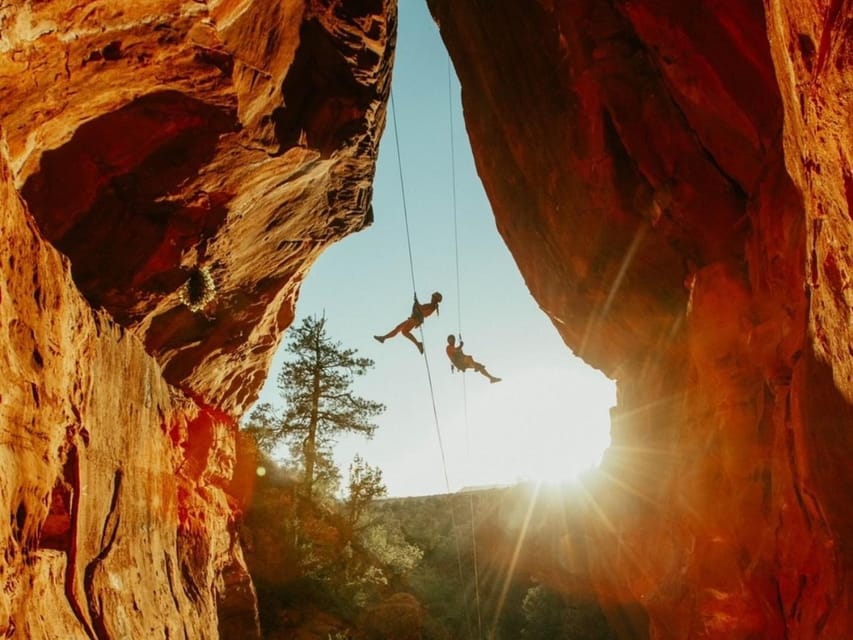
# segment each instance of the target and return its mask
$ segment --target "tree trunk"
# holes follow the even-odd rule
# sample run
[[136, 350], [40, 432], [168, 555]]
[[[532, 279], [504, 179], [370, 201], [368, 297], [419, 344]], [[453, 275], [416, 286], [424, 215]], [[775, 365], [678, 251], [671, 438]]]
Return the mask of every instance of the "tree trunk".
[[305, 474], [306, 494], [309, 501], [313, 498], [314, 473], [316, 452], [316, 440], [320, 393], [320, 378], [321, 374], [320, 365], [320, 353], [319, 334], [315, 348], [315, 366], [313, 372], [313, 380], [311, 414], [309, 424], [309, 429], [304, 448], [305, 462]]

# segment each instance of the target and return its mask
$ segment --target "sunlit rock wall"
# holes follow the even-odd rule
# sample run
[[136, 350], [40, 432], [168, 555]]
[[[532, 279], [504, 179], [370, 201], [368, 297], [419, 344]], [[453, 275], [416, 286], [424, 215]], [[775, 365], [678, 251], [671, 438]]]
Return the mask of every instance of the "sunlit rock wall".
[[[0, 2], [0, 322], [0, 460], [0, 498], [8, 513], [1, 521], [0, 636], [28, 638], [249, 638], [257, 633], [254, 594], [234, 531], [239, 514], [226, 491], [233, 467], [235, 422], [256, 396], [283, 330], [290, 324], [302, 276], [326, 245], [371, 223], [371, 185], [389, 85], [395, 12], [390, 0], [116, 1]], [[181, 289], [197, 268], [211, 275], [216, 296], [195, 313], [182, 303]]]
[[[853, 627], [851, 592], [853, 585], [853, 442], [850, 256], [853, 183], [851, 120], [853, 34], [850, 2], [625, 0], [428, 0], [461, 81], [465, 117], [479, 172], [495, 212], [496, 223], [535, 298], [573, 351], [618, 382], [618, 406], [613, 412], [613, 443], [598, 476], [589, 481], [581, 545], [575, 531], [549, 560], [550, 582], [590, 585], [611, 613], [615, 604], [632, 613], [616, 624], [626, 638], [846, 638]], [[554, 575], [554, 567], [580, 567], [577, 580]]]

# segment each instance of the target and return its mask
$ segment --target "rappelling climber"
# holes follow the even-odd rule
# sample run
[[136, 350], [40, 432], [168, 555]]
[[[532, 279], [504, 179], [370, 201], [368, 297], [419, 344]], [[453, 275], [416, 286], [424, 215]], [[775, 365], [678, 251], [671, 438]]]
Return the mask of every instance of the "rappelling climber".
[[501, 378], [496, 377], [489, 373], [483, 364], [475, 361], [472, 356], [465, 354], [462, 350], [464, 343], [460, 338], [458, 346], [456, 344], [456, 339], [454, 335], [448, 335], [447, 342], [446, 352], [452, 364], [450, 370], [457, 369], [463, 372], [468, 369], [473, 369], [489, 379], [491, 383], [501, 382]]
[[438, 292], [433, 292], [430, 302], [423, 304], [419, 303], [416, 296], [414, 302], [411, 315], [405, 320], [399, 324], [385, 335], [377, 335], [373, 337], [381, 343], [390, 338], [400, 333], [415, 344], [421, 354], [423, 351], [423, 344], [414, 337], [410, 331], [421, 326], [425, 318], [429, 316], [434, 312], [438, 315], [439, 311], [439, 304], [442, 299], [442, 295]]

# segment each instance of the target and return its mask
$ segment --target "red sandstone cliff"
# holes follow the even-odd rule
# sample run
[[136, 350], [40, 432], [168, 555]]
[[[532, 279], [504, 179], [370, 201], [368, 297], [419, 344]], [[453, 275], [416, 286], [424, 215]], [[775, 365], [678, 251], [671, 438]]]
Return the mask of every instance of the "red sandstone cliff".
[[589, 484], [584, 533], [570, 532], [548, 559], [550, 580], [572, 585], [571, 567], [582, 567], [577, 583], [593, 589], [607, 606], [622, 606], [638, 638], [822, 638], [840, 640], [853, 634], [853, 464], [853, 350], [850, 346], [853, 173], [853, 4], [848, 0], [805, 3], [792, 0], [518, 0], [428, 0], [461, 80], [466, 120], [478, 167], [501, 232], [534, 296], [574, 351], [619, 382], [611, 447], [599, 476]]
[[[257, 632], [252, 590], [233, 531], [234, 509], [225, 490], [232, 472], [235, 421], [257, 394], [283, 330], [290, 323], [301, 279], [319, 253], [333, 241], [370, 223], [371, 184], [389, 84], [395, 13], [388, 0], [123, 1], [0, 2], [0, 321], [0, 459], [3, 471], [0, 496], [9, 516], [1, 519], [0, 636], [27, 638], [186, 638], [251, 637]], [[212, 279], [216, 295], [196, 313], [181, 302], [183, 284], [201, 269]]]

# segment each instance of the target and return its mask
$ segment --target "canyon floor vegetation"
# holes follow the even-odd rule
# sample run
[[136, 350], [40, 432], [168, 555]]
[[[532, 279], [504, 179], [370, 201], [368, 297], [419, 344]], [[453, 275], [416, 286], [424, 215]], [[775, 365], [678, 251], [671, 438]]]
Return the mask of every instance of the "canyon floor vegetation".
[[374, 363], [328, 337], [324, 318], [308, 317], [291, 332], [286, 348], [289, 356], [277, 377], [283, 405], [261, 404], [251, 413], [240, 435], [235, 487], [243, 502], [242, 539], [258, 594], [260, 617], [265, 637], [370, 640], [448, 640], [457, 638], [606, 639], [613, 637], [597, 604], [561, 596], [524, 571], [514, 573], [502, 553], [490, 558], [482, 530], [492, 530], [497, 514], [524, 510], [531, 494], [524, 486], [410, 498], [387, 498], [381, 470], [357, 455], [349, 466], [345, 483], [331, 453], [338, 434], [352, 431], [370, 437], [376, 428], [370, 421], [384, 409], [381, 403], [356, 396], [352, 388], [354, 378], [368, 373]]

